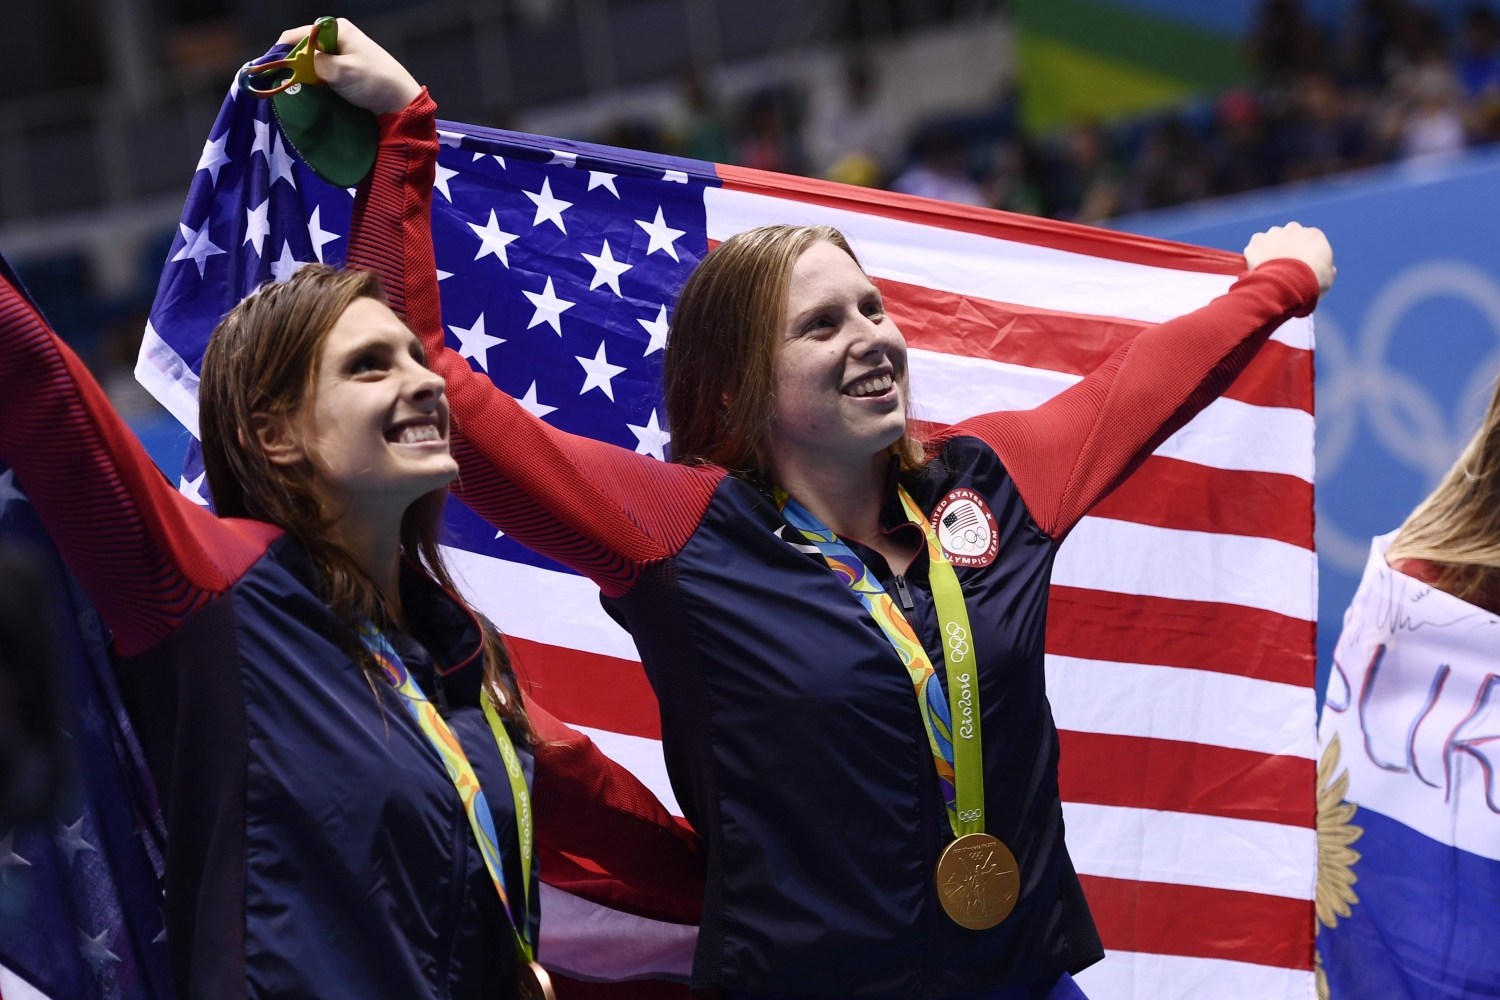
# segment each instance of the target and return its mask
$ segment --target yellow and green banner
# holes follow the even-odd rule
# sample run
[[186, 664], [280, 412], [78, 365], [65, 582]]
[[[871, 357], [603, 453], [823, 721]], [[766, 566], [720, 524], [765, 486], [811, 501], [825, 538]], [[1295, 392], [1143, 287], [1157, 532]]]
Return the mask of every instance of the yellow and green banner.
[[1236, 39], [1156, 13], [1150, 13], [1116, 0], [1015, 0], [1013, 7], [1019, 28], [1019, 75], [1022, 121], [1029, 131], [1043, 133], [1080, 121], [1103, 121], [1178, 103], [1196, 94], [1210, 93], [1248, 80], [1249, 70]]

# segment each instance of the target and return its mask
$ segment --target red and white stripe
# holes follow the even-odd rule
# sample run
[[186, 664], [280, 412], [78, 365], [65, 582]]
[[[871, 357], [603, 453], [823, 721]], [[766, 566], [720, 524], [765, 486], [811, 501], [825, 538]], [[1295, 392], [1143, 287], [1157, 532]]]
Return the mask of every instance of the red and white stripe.
[[[1078, 979], [1092, 999], [1217, 997], [1221, 1000], [1305, 999], [1313, 994], [1313, 890], [1316, 869], [1314, 639], [1317, 577], [1313, 546], [1313, 371], [1311, 319], [1285, 323], [1226, 394], [1177, 433], [1073, 531], [1056, 560], [1048, 634], [1047, 685], [1062, 744], [1060, 774], [1069, 846], [1109, 956]], [[920, 419], [942, 426], [985, 411], [1032, 407], [1073, 384], [1143, 327], [1196, 309], [1227, 289], [1244, 263], [1234, 255], [1079, 227], [721, 166], [725, 185], [704, 193], [711, 242], [768, 222], [830, 224], [847, 235], [911, 345], [912, 391]], [[449, 553], [475, 602], [509, 634], [537, 699], [561, 719], [584, 729], [677, 813], [661, 757], [658, 711], [631, 639], [600, 610], [594, 585], [576, 577], [455, 550]], [[642, 921], [549, 889], [543, 907], [571, 914], [568, 921], [543, 920], [542, 960], [582, 979], [681, 977], [690, 972], [692, 928], [651, 921], [628, 927], [608, 921]], [[640, 940], [640, 946], [614, 960], [568, 929], [580, 922]]]

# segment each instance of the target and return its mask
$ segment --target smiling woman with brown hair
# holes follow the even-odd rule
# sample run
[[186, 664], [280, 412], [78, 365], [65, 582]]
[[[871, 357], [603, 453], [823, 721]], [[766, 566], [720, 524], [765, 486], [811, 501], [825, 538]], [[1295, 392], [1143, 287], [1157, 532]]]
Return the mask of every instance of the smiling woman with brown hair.
[[[457, 595], [442, 562], [436, 529], [447, 486], [457, 474], [444, 379], [429, 368], [422, 343], [390, 306], [375, 275], [311, 266], [244, 299], [215, 330], [204, 359], [199, 396], [203, 454], [218, 517], [188, 501], [162, 477], [78, 359], [51, 331], [8, 270], [0, 266], [0, 460], [14, 469], [49, 533], [112, 631], [115, 672], [160, 794], [168, 830], [163, 915], [177, 992], [184, 1000], [253, 997], [503, 998], [537, 994], [548, 977], [534, 962], [540, 917], [532, 815], [573, 820], [555, 847], [621, 868], [641, 849], [662, 869], [689, 868], [693, 845], [644, 787], [539, 709], [527, 710], [498, 634]], [[430, 114], [431, 103], [400, 66], [347, 25], [339, 70], [346, 88], [388, 127], [406, 110]]]
[[[829, 226], [766, 226], [736, 237], [716, 250], [711, 263], [700, 267], [678, 301], [675, 319], [677, 334], [668, 340], [663, 370], [670, 373], [664, 384], [665, 406], [672, 419], [674, 461], [688, 463], [703, 462], [767, 478], [773, 463], [772, 432], [775, 426], [780, 387], [776, 370], [778, 340], [795, 262], [820, 243], [816, 253], [827, 257], [827, 248], [839, 251], [856, 264], [854, 252], [841, 233]], [[907, 472], [920, 467], [925, 460], [922, 444], [906, 430], [891, 447]], [[879, 295], [872, 288], [862, 308], [879, 310]]]
[[[244, 300], [216, 330], [205, 354], [200, 387], [200, 421], [205, 469], [217, 513], [223, 517], [252, 518], [281, 526], [294, 536], [317, 567], [320, 589], [335, 617], [351, 626], [344, 635], [348, 649], [374, 671], [375, 661], [354, 637], [361, 622], [383, 620], [404, 627], [400, 568], [421, 572], [456, 599], [457, 592], [442, 557], [438, 539], [447, 485], [457, 469], [448, 451], [448, 410], [441, 379], [425, 367], [421, 345], [386, 305], [375, 274], [308, 265], [283, 284], [268, 286]], [[530, 726], [514, 695], [516, 681], [496, 631], [483, 629], [484, 688], [502, 714], [529, 737]], [[432, 487], [414, 499], [404, 479], [421, 475]], [[393, 406], [390, 396], [400, 393], [403, 376], [413, 397], [408, 407]], [[402, 478], [395, 475], [393, 459], [410, 467]]]
[[[435, 547], [435, 516], [457, 467], [448, 450], [449, 420], [442, 379], [424, 366], [422, 345], [384, 303], [375, 277], [312, 267], [243, 301], [216, 330], [205, 358], [200, 397], [204, 459], [222, 518], [215, 518], [170, 488], [105, 403], [97, 387], [12, 286], [2, 285], [0, 459], [15, 468], [50, 532], [113, 631], [121, 686], [164, 801], [168, 830], [165, 924], [183, 997], [361, 995], [512, 996], [537, 935], [531, 831], [515, 819], [530, 812], [531, 728], [496, 633], [453, 593]], [[459, 778], [488, 791], [465, 797], [454, 790]]]

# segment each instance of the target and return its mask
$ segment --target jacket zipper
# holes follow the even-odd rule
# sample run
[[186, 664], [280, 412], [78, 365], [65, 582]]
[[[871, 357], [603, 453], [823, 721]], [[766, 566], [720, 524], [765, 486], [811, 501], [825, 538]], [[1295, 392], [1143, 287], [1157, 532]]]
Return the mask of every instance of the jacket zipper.
[[896, 574], [894, 578], [901, 606], [905, 611], [915, 611], [915, 605], [908, 588], [904, 575]]

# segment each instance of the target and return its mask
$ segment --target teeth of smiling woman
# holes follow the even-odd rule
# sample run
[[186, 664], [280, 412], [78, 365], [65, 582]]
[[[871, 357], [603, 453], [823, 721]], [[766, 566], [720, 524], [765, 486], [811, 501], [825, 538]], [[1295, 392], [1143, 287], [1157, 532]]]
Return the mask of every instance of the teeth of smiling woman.
[[406, 426], [398, 436], [397, 443], [410, 444], [427, 442], [441, 439], [440, 431], [436, 426], [429, 424]]
[[883, 375], [878, 378], [857, 383], [849, 389], [849, 394], [858, 397], [880, 392], [887, 390], [893, 385], [892, 378], [888, 375]]

